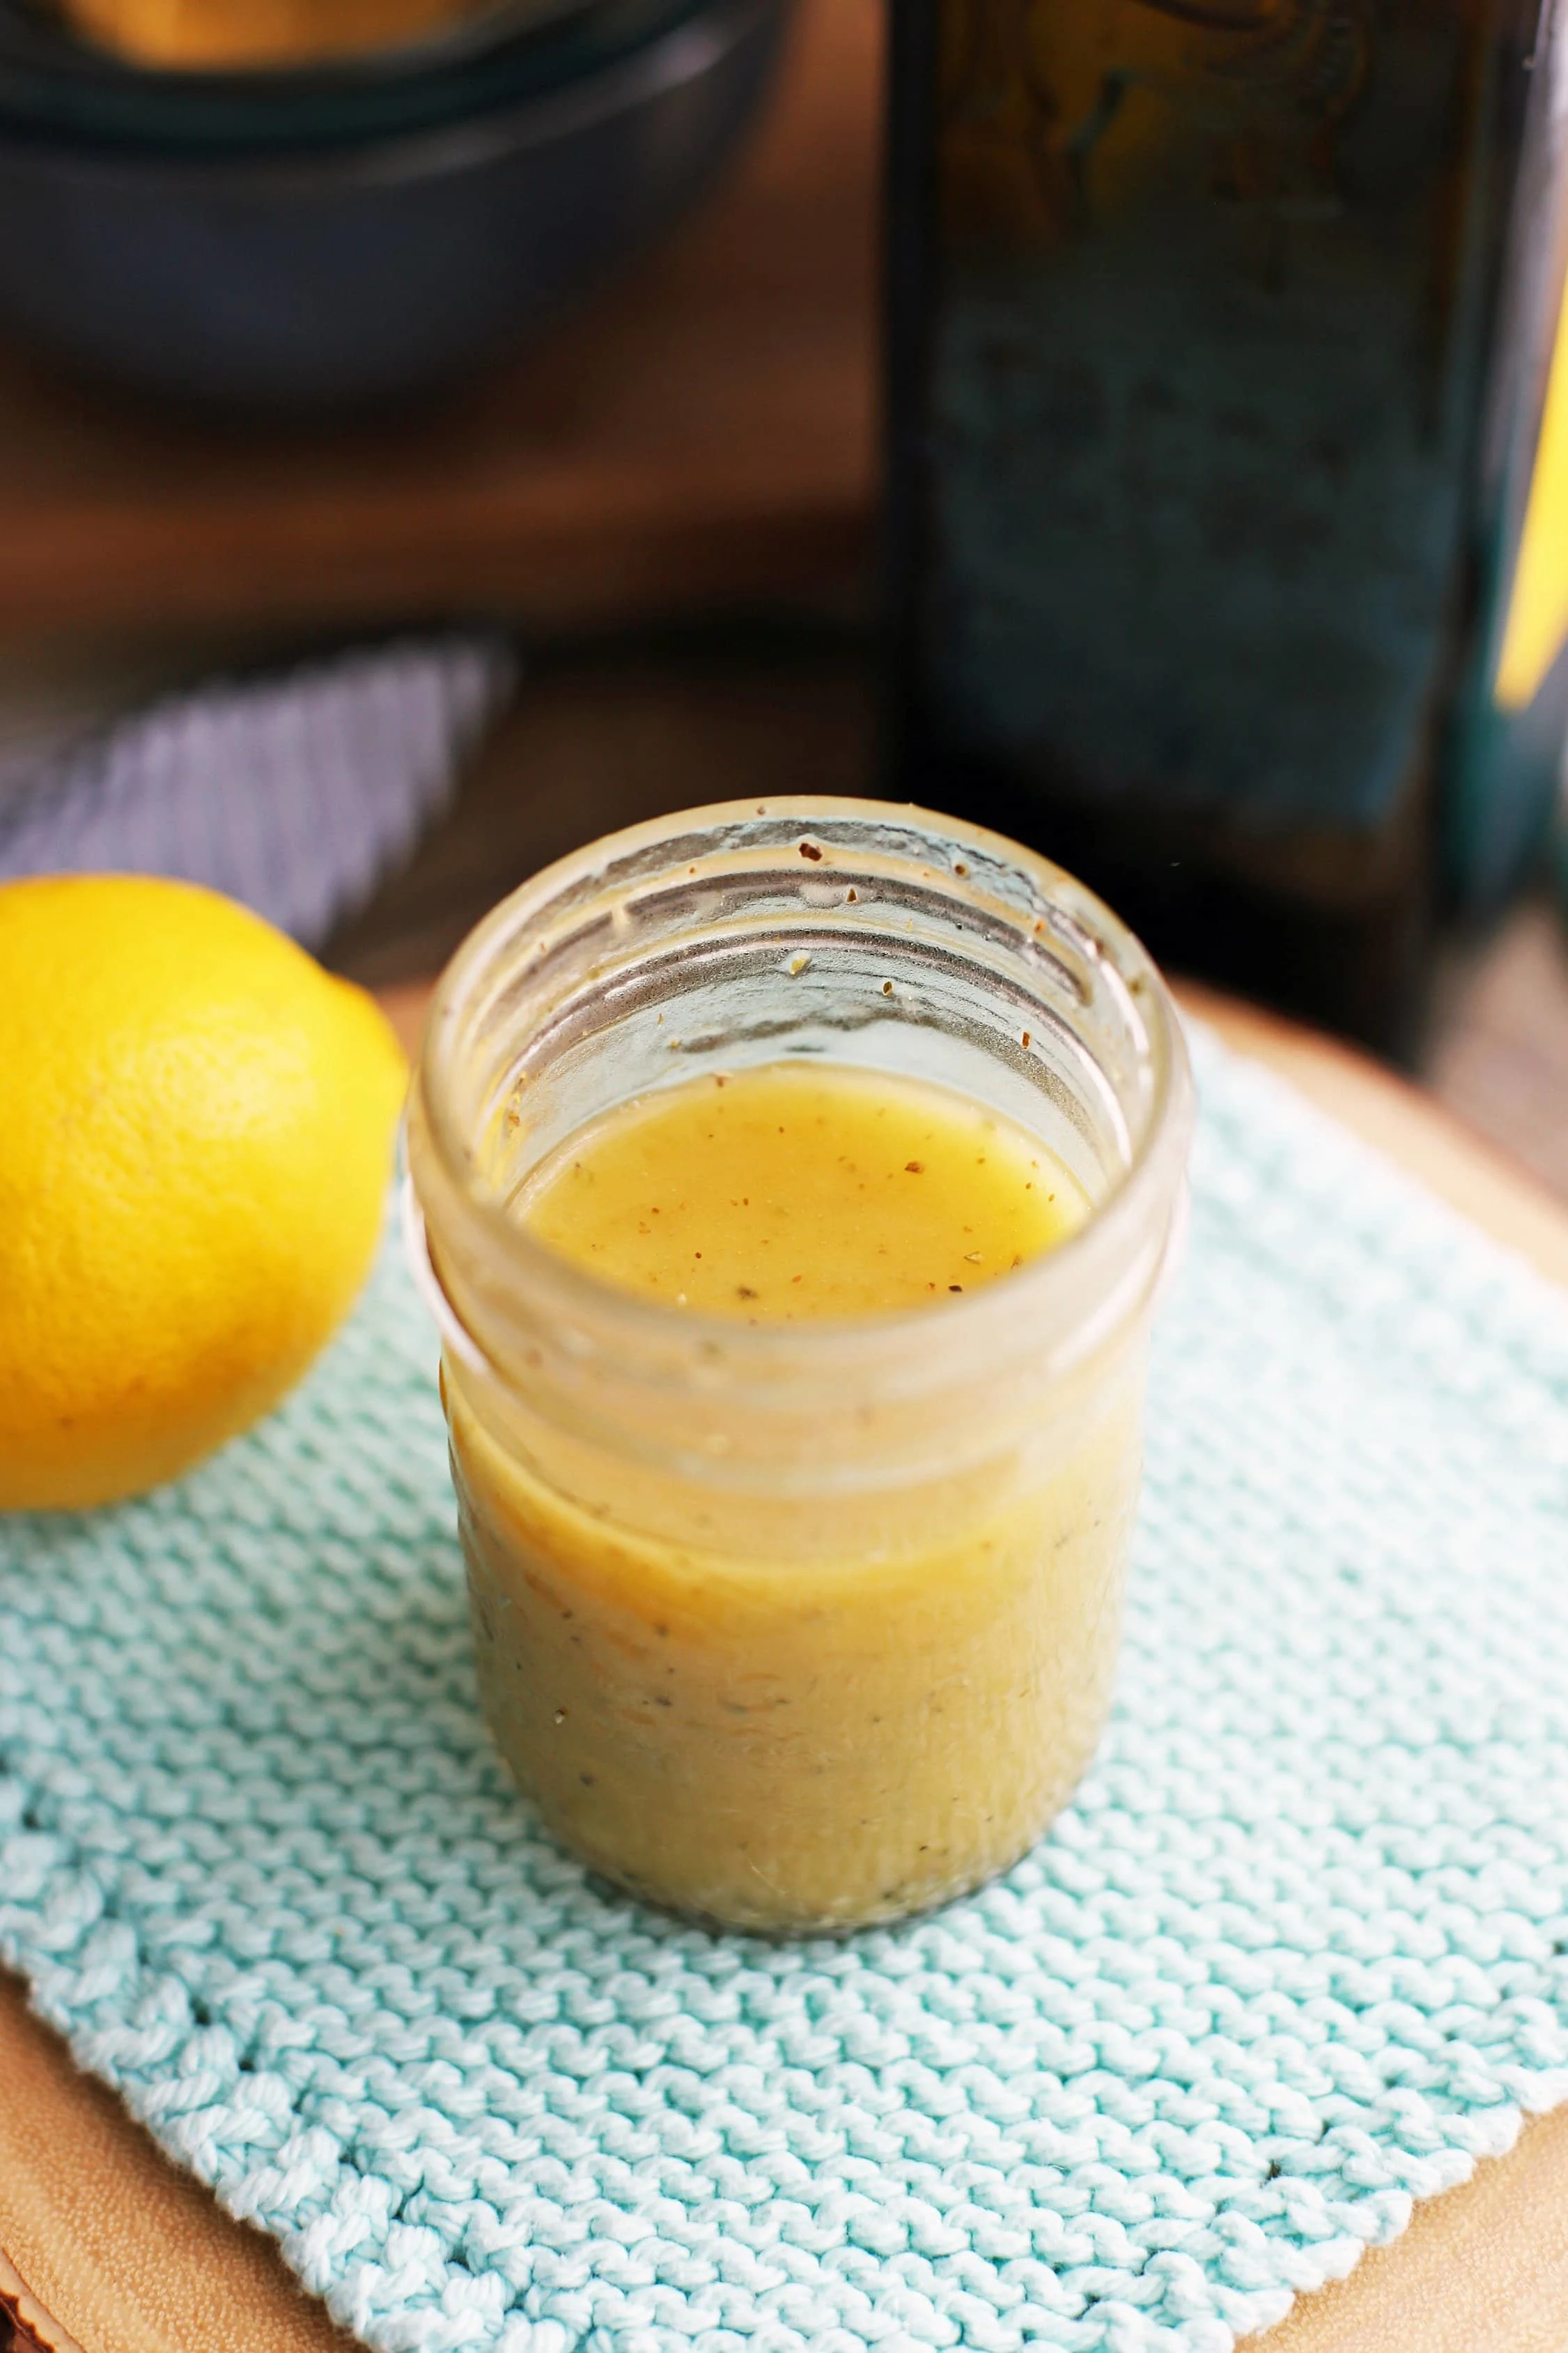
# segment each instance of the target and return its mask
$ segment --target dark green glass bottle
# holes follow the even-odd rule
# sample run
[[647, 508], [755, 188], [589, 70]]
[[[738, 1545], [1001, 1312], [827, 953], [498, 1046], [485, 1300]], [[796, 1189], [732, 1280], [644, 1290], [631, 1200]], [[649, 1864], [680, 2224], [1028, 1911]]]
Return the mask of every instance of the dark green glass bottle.
[[994, 817], [1077, 868], [1117, 902], [1167, 961], [1249, 987], [1399, 1051], [1416, 1033], [1447, 841], [1447, 899], [1498, 897], [1523, 863], [1554, 776], [1564, 717], [1559, 664], [1520, 709], [1499, 702], [1495, 683], [1562, 287], [1563, 91], [1555, 21], [1479, 0], [894, 0], [888, 332], [892, 649], [889, 750], [895, 792]]

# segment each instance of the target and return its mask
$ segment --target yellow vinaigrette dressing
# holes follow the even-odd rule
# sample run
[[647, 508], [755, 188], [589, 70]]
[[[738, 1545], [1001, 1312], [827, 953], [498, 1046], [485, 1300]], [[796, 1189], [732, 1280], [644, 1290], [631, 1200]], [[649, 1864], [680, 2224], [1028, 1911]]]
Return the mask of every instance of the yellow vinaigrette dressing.
[[1015, 1863], [1072, 1796], [1110, 1708], [1124, 1571], [1138, 1498], [1149, 1330], [1181, 1210], [1193, 1092], [1178, 1014], [1146, 952], [1084, 886], [1026, 848], [918, 808], [815, 796], [688, 810], [584, 846], [513, 892], [470, 934], [437, 987], [406, 1115], [407, 1225], [414, 1266], [442, 1333], [442, 1377], [485, 1720], [521, 1787], [563, 1846], [619, 1888], [701, 1921], [772, 1933], [847, 1929], [931, 1908]]
[[[729, 1504], [697, 1489], [679, 1533], [646, 1534], [653, 1474], [560, 1443], [531, 1463], [482, 1426], [448, 1365], [447, 1392], [486, 1713], [505, 1757], [562, 1839], [623, 1887], [691, 1915], [763, 1930], [862, 1924], [936, 1904], [1017, 1859], [1071, 1793], [1103, 1724], [1116, 1651], [1121, 1565], [1137, 1488], [1142, 1356], [1117, 1362], [1060, 1407], [1049, 1460], [920, 1472], [896, 1490]], [[1064, 1166], [1008, 1121], [937, 1087], [843, 1066], [781, 1064], [705, 1077], [631, 1103], [580, 1132], [533, 1173], [513, 1210], [536, 1241], [622, 1290], [693, 1314], [763, 1325], [931, 1312], [908, 1323], [908, 1350], [940, 1349], [953, 1298], [1003, 1282], [1083, 1225], [1090, 1205]]]
[[1089, 1205], [1067, 1169], [1009, 1123], [937, 1087], [838, 1065], [776, 1064], [709, 1077], [626, 1106], [556, 1155], [529, 1187], [521, 1212], [534, 1237], [579, 1264], [627, 1289], [692, 1311], [774, 1323], [907, 1311], [981, 1288], [1052, 1247], [1084, 1220]]

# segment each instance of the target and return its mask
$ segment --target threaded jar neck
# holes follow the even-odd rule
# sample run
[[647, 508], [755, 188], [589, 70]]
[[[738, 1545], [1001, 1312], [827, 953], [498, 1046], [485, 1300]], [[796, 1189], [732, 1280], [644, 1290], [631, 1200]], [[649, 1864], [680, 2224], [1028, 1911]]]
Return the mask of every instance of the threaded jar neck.
[[[910, 808], [849, 799], [796, 798], [688, 811], [599, 841], [547, 870], [500, 905], [459, 951], [437, 987], [411, 1103], [407, 1135], [416, 1256], [427, 1259], [450, 1361], [498, 1423], [519, 1418], [720, 1488], [804, 1493], [873, 1486], [984, 1461], [1143, 1323], [1170, 1246], [1193, 1112], [1187, 1058], [1171, 997], [1141, 944], [1092, 894], [1047, 860], [986, 831]], [[804, 1324], [748, 1326], [627, 1294], [561, 1259], [530, 1237], [510, 1207], [533, 1168], [581, 1127], [633, 1098], [709, 1071], [809, 1058], [941, 1083], [1001, 1113], [1062, 1159], [1093, 1206], [1088, 1223], [1061, 1247], [984, 1290], [907, 1314]]]

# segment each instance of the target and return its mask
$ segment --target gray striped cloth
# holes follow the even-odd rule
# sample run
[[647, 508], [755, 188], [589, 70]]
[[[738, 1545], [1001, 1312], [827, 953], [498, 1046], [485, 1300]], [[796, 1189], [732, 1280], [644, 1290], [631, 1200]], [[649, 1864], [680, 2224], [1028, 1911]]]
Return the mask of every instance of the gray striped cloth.
[[309, 946], [316, 946], [410, 855], [424, 832], [449, 804], [466, 762], [513, 692], [517, 657], [503, 638], [470, 635], [411, 640], [338, 656], [265, 679], [215, 683], [195, 692], [168, 698], [7, 780], [0, 808], [0, 881], [58, 871], [146, 871], [201, 882], [243, 902]]

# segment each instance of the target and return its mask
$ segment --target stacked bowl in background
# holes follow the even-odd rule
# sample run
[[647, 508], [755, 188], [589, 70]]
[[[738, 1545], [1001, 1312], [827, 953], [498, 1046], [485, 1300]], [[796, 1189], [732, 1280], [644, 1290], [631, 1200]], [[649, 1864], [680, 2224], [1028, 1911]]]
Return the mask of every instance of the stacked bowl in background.
[[146, 70], [89, 46], [13, 0], [0, 0], [0, 326], [103, 375], [163, 395], [233, 406], [306, 411], [429, 389], [520, 343], [563, 302], [658, 235], [710, 179], [752, 119], [775, 69], [791, 0], [511, 0], [417, 46], [279, 71]]

